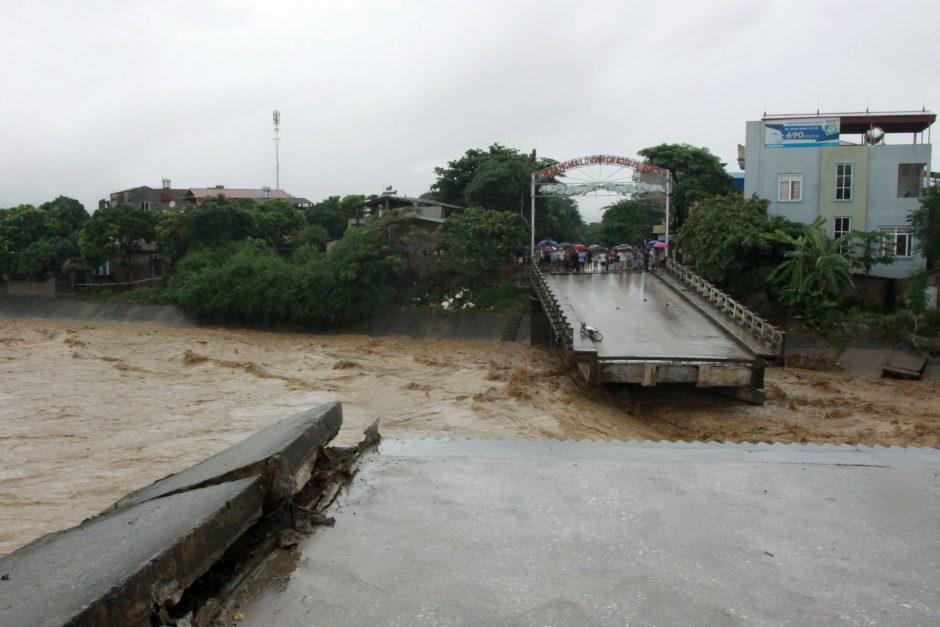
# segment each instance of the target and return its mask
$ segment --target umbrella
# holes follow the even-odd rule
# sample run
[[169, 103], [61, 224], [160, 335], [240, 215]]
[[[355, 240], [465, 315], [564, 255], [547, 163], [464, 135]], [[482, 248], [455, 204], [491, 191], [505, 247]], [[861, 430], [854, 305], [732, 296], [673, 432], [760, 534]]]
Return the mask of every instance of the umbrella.
[[666, 248], [667, 246], [668, 245], [664, 242], [658, 241], [652, 244], [653, 249], [654, 248]]
[[632, 250], [633, 246], [629, 244], [621, 244], [616, 246], [611, 250], [619, 251]]
[[608, 249], [604, 247], [596, 244], [594, 244], [587, 246], [588, 250], [594, 251], [599, 250], [606, 250]]
[[542, 248], [548, 246], [554, 246], [555, 244], [556, 243], [551, 240], [540, 240], [536, 245], [537, 248]]
[[576, 244], [570, 247], [577, 252], [579, 252], [587, 249], [586, 245], [580, 244]]
[[659, 240], [651, 240], [647, 243], [647, 247], [653, 246], [656, 244], [660, 243]]
[[570, 242], [563, 242], [559, 244], [558, 243], [558, 247], [565, 249], [572, 247], [574, 245]]

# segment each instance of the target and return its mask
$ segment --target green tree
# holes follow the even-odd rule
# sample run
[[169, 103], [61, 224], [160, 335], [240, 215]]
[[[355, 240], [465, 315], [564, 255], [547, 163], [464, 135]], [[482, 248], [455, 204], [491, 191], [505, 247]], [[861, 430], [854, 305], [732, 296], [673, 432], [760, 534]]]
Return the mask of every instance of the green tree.
[[342, 238], [333, 244], [327, 254], [320, 260], [305, 266], [304, 291], [308, 324], [318, 327], [333, 326], [369, 317], [386, 310], [402, 298], [401, 282], [404, 265], [402, 258], [391, 251], [388, 242], [387, 229], [391, 219], [384, 216], [364, 227], [348, 230]]
[[[536, 231], [539, 239], [550, 238], [560, 242], [565, 241], [577, 242], [582, 240], [594, 242], [598, 240], [588, 237], [585, 231], [586, 226], [575, 201], [570, 198], [559, 197], [537, 198]], [[527, 207], [525, 214], [527, 216], [529, 212]]]
[[40, 279], [61, 273], [65, 260], [79, 254], [76, 241], [77, 237], [43, 237], [25, 247], [18, 255], [14, 272], [19, 275], [31, 278]]
[[761, 237], [761, 233], [769, 232], [770, 224], [767, 211], [770, 202], [754, 196], [745, 200], [739, 193], [723, 196], [717, 196], [700, 202], [694, 206], [676, 237], [678, 248], [684, 258], [697, 272], [710, 281], [724, 285], [733, 277], [737, 276], [766, 259], [771, 248], [770, 241]]
[[530, 158], [519, 154], [497, 154], [491, 155], [480, 163], [464, 191], [465, 204], [493, 210], [523, 212], [528, 208], [525, 204], [530, 195], [531, 176], [535, 166]]
[[601, 235], [603, 243], [609, 246], [614, 246], [621, 243], [639, 243], [644, 244], [652, 232], [654, 225], [661, 224], [664, 217], [664, 209], [659, 204], [647, 199], [626, 199], [618, 202], [606, 209], [601, 222]]
[[861, 268], [866, 279], [870, 276], [872, 266], [881, 264], [890, 266], [896, 259], [891, 251], [892, 238], [884, 233], [873, 231], [851, 231], [842, 252], [850, 262], [853, 268]]
[[6, 210], [0, 210], [0, 274], [9, 273], [32, 278], [42, 279], [60, 272], [66, 260], [78, 254], [78, 236], [80, 228], [89, 217], [77, 200], [59, 196], [55, 201], [45, 203], [38, 208], [28, 205], [22, 205]]
[[332, 240], [339, 240], [347, 229], [349, 218], [356, 216], [347, 216], [346, 211], [355, 211], [355, 204], [351, 202], [344, 204], [340, 196], [330, 196], [307, 209], [305, 213], [307, 224], [321, 226], [326, 230]]
[[285, 247], [291, 240], [293, 236], [301, 230], [306, 224], [305, 216], [289, 202], [280, 198], [259, 203], [252, 208], [255, 220], [256, 229], [255, 236], [265, 240], [273, 246], [279, 248]]
[[339, 203], [339, 208], [348, 221], [350, 219], [354, 219], [360, 214], [360, 204], [366, 200], [365, 195], [355, 194], [352, 194], [344, 196]]
[[706, 148], [692, 146], [688, 144], [661, 144], [640, 150], [639, 154], [650, 162], [671, 172], [674, 182], [671, 197], [671, 220], [676, 229], [681, 228], [693, 204], [714, 196], [731, 194], [735, 191], [731, 178], [724, 169], [726, 165]]
[[[495, 142], [487, 150], [471, 149], [458, 159], [448, 162], [447, 167], [438, 167], [434, 169], [437, 179], [431, 186], [431, 190], [436, 200], [455, 205], [466, 206], [470, 204], [465, 194], [467, 189], [483, 164], [492, 158], [515, 161], [520, 158], [524, 159], [528, 158], [530, 162], [530, 173], [535, 169], [534, 154], [530, 157], [526, 157], [516, 149], [505, 147]], [[511, 197], [514, 190], [509, 190], [508, 195]], [[486, 187], [481, 180], [479, 187]]]
[[202, 320], [248, 324], [267, 324], [299, 322], [303, 319], [302, 269], [282, 258], [272, 246], [262, 239], [232, 243], [225, 249], [204, 249], [188, 255], [180, 262], [171, 289], [177, 301], [188, 311]]
[[102, 262], [113, 256], [120, 256], [128, 272], [129, 279], [133, 280], [129, 253], [139, 248], [141, 242], [154, 240], [157, 217], [154, 213], [129, 204], [121, 204], [100, 208], [91, 217], [82, 229], [79, 239], [81, 252], [86, 261], [94, 263]]
[[295, 250], [305, 246], [310, 247], [319, 252], [325, 252], [327, 244], [330, 240], [328, 232], [320, 225], [311, 224], [304, 227], [293, 237], [293, 243]]
[[439, 231], [439, 239], [442, 250], [459, 266], [466, 270], [472, 277], [477, 277], [501, 263], [506, 261], [509, 254], [513, 249], [526, 246], [527, 238], [526, 221], [518, 213], [472, 208], [461, 213], [452, 215], [446, 219]]
[[73, 237], [77, 240], [78, 234], [84, 225], [90, 218], [89, 214], [78, 200], [63, 196], [59, 196], [55, 199], [42, 204], [39, 209], [46, 212], [49, 222], [49, 229], [50, 235], [66, 238]]
[[796, 237], [789, 233], [779, 230], [761, 237], [783, 243], [788, 249], [784, 255], [786, 259], [768, 277], [769, 282], [779, 285], [783, 302], [801, 309], [805, 322], [817, 327], [825, 322], [828, 312], [837, 305], [837, 299], [842, 289], [852, 285], [849, 260], [840, 252], [849, 239], [849, 233], [833, 240], [823, 233], [824, 217], [818, 217], [811, 225], [802, 225], [802, 233]]
[[915, 250], [927, 259], [928, 268], [933, 268], [940, 259], [940, 187], [929, 187], [923, 191], [919, 208], [910, 213], [908, 220], [912, 227]]
[[157, 228], [158, 240], [162, 249], [178, 260], [190, 250], [208, 247], [216, 247], [232, 242], [260, 236], [257, 221], [257, 208], [254, 202], [249, 200], [233, 200], [219, 195], [208, 199], [197, 205], [187, 205], [179, 213], [169, 212], [161, 214]]

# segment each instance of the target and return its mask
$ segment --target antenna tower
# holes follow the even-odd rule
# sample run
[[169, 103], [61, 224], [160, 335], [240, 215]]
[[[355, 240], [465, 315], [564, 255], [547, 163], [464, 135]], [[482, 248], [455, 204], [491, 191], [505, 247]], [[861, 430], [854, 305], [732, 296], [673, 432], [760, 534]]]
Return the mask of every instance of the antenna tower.
[[280, 114], [280, 110], [274, 110], [273, 114], [274, 134], [275, 160], [275, 166], [276, 182], [275, 189], [280, 189], [279, 178], [279, 134]]

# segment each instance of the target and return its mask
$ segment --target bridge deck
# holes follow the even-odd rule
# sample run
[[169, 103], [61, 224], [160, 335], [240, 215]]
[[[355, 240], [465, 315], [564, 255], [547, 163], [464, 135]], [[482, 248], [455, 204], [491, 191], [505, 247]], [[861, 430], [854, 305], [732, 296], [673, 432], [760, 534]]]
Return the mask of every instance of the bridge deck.
[[[653, 273], [602, 273], [594, 274], [544, 275], [546, 283], [563, 307], [567, 306], [574, 315], [569, 321], [574, 329], [573, 348], [574, 352], [597, 351], [598, 360], [620, 359], [673, 361], [678, 360], [721, 362], [754, 362], [755, 356], [740, 344], [728, 337], [714, 321], [693, 306]], [[595, 343], [581, 337], [578, 331], [581, 320], [601, 330], [604, 336], [603, 342]]]

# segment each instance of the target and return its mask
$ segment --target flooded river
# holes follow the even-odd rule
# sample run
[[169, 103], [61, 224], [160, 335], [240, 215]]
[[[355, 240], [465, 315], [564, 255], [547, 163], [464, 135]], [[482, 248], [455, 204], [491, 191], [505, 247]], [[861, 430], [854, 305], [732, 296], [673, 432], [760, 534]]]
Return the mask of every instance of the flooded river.
[[199, 461], [286, 416], [328, 400], [340, 399], [345, 413], [340, 443], [353, 443], [373, 420], [381, 418], [381, 432], [388, 437], [434, 437], [596, 439], [703, 439], [940, 444], [937, 382], [896, 382], [786, 369], [768, 371], [769, 403], [756, 408], [690, 390], [585, 390], [565, 372], [554, 349], [515, 343], [376, 338], [354, 335], [316, 335], [121, 323], [87, 323], [0, 319], [0, 555], [50, 531], [69, 527], [102, 510], [123, 495]]

